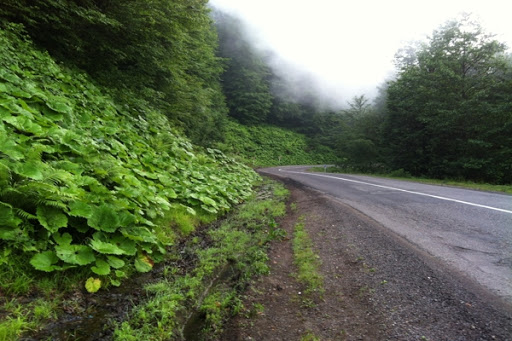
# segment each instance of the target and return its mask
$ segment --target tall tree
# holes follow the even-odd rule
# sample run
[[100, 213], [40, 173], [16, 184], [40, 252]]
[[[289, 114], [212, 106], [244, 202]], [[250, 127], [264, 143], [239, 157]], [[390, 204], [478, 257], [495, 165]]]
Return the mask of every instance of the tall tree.
[[[498, 148], [494, 141], [504, 132], [493, 118], [498, 116], [503, 120], [510, 122], [510, 112], [507, 113], [502, 101], [507, 92], [507, 78], [510, 70], [502, 57], [505, 46], [483, 31], [480, 25], [472, 20], [470, 16], [464, 16], [458, 20], [449, 21], [432, 35], [428, 43], [421, 45], [415, 50], [409, 50], [409, 54], [399, 56], [399, 76], [388, 88], [387, 110], [388, 114], [386, 138], [391, 148], [392, 165], [418, 175], [427, 175], [437, 177], [461, 177], [482, 180], [504, 181], [503, 162], [492, 164], [490, 154]], [[506, 149], [512, 146], [501, 146]]]
[[381, 164], [380, 142], [379, 138], [381, 135], [380, 131], [382, 123], [382, 115], [379, 114], [370, 103], [369, 99], [364, 95], [354, 96], [352, 100], [348, 102], [348, 109], [343, 110], [340, 114], [343, 123], [340, 126], [340, 131], [337, 138], [337, 153], [341, 161], [343, 167], [350, 167], [360, 171], [375, 171], [377, 166]]

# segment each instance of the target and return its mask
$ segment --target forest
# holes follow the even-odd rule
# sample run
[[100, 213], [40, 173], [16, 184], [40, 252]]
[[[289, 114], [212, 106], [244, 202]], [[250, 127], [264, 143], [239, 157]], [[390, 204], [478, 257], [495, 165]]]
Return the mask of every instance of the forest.
[[[248, 281], [252, 275], [265, 272], [265, 244], [279, 235], [274, 218], [285, 213], [280, 201], [257, 202], [240, 224], [229, 223], [205, 233], [199, 230], [246, 203], [272, 195], [255, 196], [255, 191], [267, 191], [283, 201], [286, 190], [266, 184], [251, 168], [289, 164], [334, 164], [347, 171], [462, 180], [512, 185], [512, 57], [504, 46], [468, 15], [449, 21], [433, 32], [429, 40], [396, 51], [396, 76], [382, 84], [373, 102], [364, 94], [348, 100], [345, 108], [334, 108], [313, 88], [307, 71], [295, 71], [292, 82], [305, 85], [297, 92], [289, 77], [275, 66], [276, 55], [253, 46], [240, 19], [209, 7], [207, 0], [4, 0], [0, 5], [0, 255], [2, 304], [0, 338], [15, 339], [51, 315], [37, 314], [48, 302], [35, 300], [21, 309], [23, 299], [70, 289], [76, 283], [89, 294], [120, 285], [138, 273], [149, 273], [160, 264], [166, 264], [166, 285], [148, 287], [159, 313], [146, 316], [141, 308], [131, 313], [132, 319], [116, 325], [113, 334], [119, 340], [130, 339], [127, 335], [164, 340], [178, 335], [174, 319], [189, 306], [197, 307], [210, 319], [209, 332], [219, 331], [222, 321], [237, 301], [235, 291], [211, 292], [212, 297], [203, 295], [209, 277], [228, 264], [236, 263], [238, 280]], [[174, 248], [194, 249], [194, 269], [184, 274], [175, 266], [184, 252]], [[159, 310], [164, 301], [167, 315]]]
[[[297, 70], [294, 75], [283, 75], [270, 61], [276, 58], [271, 51], [257, 49], [248, 37], [243, 23], [235, 17], [209, 8], [206, 1], [189, 1], [155, 2], [151, 7], [140, 1], [117, 2], [71, 1], [65, 5], [63, 1], [28, 2], [8, 1], [0, 10], [4, 20], [22, 23], [30, 37], [57, 60], [85, 71], [115, 99], [137, 111], [156, 109], [165, 114], [173, 126], [184, 133], [197, 145], [228, 147], [229, 153], [243, 157], [258, 147], [236, 151], [236, 143], [229, 143], [234, 121], [240, 129], [256, 126], [281, 128], [298, 133], [307, 139], [306, 154], [321, 156], [306, 161], [316, 163], [335, 163], [346, 169], [384, 173], [398, 171], [415, 176], [467, 180], [500, 184], [511, 184], [510, 160], [511, 144], [511, 78], [512, 58], [505, 47], [467, 14], [446, 23], [434, 31], [428, 41], [413, 43], [397, 52], [395, 77], [382, 83], [377, 97], [371, 102], [365, 94], [349, 99], [345, 108], [330, 108], [321, 95], [306, 86], [299, 92], [289, 84], [292, 76], [295, 83], [309, 84], [312, 80], [306, 71]], [[253, 163], [259, 165], [283, 164], [279, 159], [296, 153], [284, 144], [265, 149], [275, 150], [274, 160]], [[289, 163], [304, 162], [288, 157]]]
[[[377, 97], [371, 102], [364, 93], [347, 101], [347, 107], [340, 109], [327, 108], [322, 98], [312, 91], [297, 98], [287, 86], [286, 78], [277, 76], [269, 64], [269, 54], [252, 49], [241, 33], [242, 25], [235, 19], [221, 14], [217, 20], [220, 42], [220, 54], [229, 60], [227, 69], [222, 78], [230, 115], [243, 124], [269, 124], [296, 131], [308, 137], [310, 148], [333, 151], [336, 158], [332, 160], [343, 169], [362, 172], [391, 173], [439, 179], [452, 179], [499, 184], [511, 184], [512, 137], [512, 57], [505, 47], [468, 15], [447, 22], [432, 33], [428, 41], [411, 43], [396, 53], [396, 76], [382, 84]], [[304, 72], [304, 84], [311, 83]]]

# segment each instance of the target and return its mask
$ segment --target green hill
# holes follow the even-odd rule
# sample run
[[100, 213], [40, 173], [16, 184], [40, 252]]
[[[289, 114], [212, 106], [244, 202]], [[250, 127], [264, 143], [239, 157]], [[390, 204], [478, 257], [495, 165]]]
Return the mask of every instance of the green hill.
[[262, 125], [246, 126], [230, 120], [226, 125], [224, 142], [216, 144], [218, 148], [235, 157], [246, 164], [256, 167], [265, 167], [283, 165], [303, 165], [330, 164], [335, 163], [336, 157], [331, 149], [326, 147], [322, 147], [312, 148], [308, 142], [306, 136], [286, 129], [268, 125]]

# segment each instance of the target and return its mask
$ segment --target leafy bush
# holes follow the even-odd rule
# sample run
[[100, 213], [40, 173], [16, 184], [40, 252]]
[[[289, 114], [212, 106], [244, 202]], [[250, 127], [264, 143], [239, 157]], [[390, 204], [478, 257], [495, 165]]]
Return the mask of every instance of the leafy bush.
[[[190, 142], [174, 133], [163, 115], [150, 110], [134, 112], [128, 107], [118, 107], [81, 73], [59, 67], [47, 54], [35, 50], [27, 39], [23, 37], [19, 26], [11, 25], [0, 33], [0, 245], [5, 252], [24, 253], [35, 269], [48, 272], [86, 266], [95, 274], [109, 279], [116, 286], [126, 274], [126, 266], [133, 266], [139, 271], [149, 271], [165, 252], [165, 245], [173, 238], [158, 238], [168, 211], [185, 209], [190, 214], [202, 213], [219, 214], [250, 195], [252, 181], [257, 177], [252, 170], [226, 157], [217, 149], [195, 150]], [[93, 291], [98, 288], [97, 279], [90, 279], [87, 289]], [[169, 227], [167, 234], [173, 234]]]

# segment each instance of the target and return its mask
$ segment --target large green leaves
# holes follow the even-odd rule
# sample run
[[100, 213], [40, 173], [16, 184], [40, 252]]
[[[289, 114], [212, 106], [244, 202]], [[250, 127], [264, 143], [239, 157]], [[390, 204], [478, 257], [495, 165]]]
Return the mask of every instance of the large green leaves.
[[[97, 276], [106, 276], [117, 286], [128, 272], [124, 267], [133, 266], [139, 271], [151, 271], [154, 261], [161, 260], [167, 246], [175, 240], [171, 210], [179, 208], [186, 215], [222, 212], [248, 195], [247, 187], [256, 176], [254, 172], [217, 152], [203, 151], [175, 133], [163, 115], [148, 108], [138, 111], [129, 106], [117, 105], [81, 74], [61, 69], [48, 56], [35, 50], [13, 30], [0, 32], [0, 147], [0, 239], [16, 252], [25, 253], [35, 269], [47, 272], [64, 270], [73, 267], [85, 267]], [[92, 291], [99, 289], [98, 279], [92, 277], [88, 288]]]
[[95, 261], [95, 257], [93, 251], [90, 247], [83, 245], [59, 245], [55, 247], [57, 257], [63, 261], [70, 264], [82, 265], [86, 265], [91, 263]]
[[91, 293], [94, 293], [98, 291], [101, 287], [102, 283], [100, 279], [98, 278], [89, 277], [85, 284], [85, 286], [86, 290]]
[[92, 216], [93, 210], [90, 204], [83, 202], [79, 201], [77, 202], [70, 203], [69, 208], [70, 208], [69, 215], [76, 217], [90, 218]]
[[15, 215], [13, 209], [11, 205], [0, 202], [0, 239], [11, 240], [15, 241], [19, 235], [20, 231], [19, 231], [18, 227], [22, 220]]
[[54, 251], [46, 251], [41, 253], [40, 253], [33, 256], [30, 261], [31, 265], [36, 269], [41, 271], [50, 272], [61, 268], [56, 265], [59, 260], [59, 256], [58, 258]]
[[42, 180], [43, 178], [43, 174], [44, 166], [42, 162], [32, 161], [27, 161], [29, 162], [24, 162], [17, 165], [18, 166], [14, 168], [14, 171], [18, 174], [31, 179], [36, 180]]
[[67, 226], [68, 220], [67, 216], [60, 209], [52, 207], [42, 205], [37, 207], [37, 217], [40, 224], [49, 231], [53, 233], [58, 231], [59, 229]]
[[120, 225], [120, 221], [119, 216], [113, 207], [109, 205], [101, 205], [97, 207], [94, 207], [88, 221], [89, 226], [101, 231], [110, 232], [115, 232]]
[[4, 227], [16, 227], [23, 221], [17, 217], [14, 213], [13, 208], [11, 205], [0, 202], [0, 226]]
[[136, 245], [135, 241], [129, 239], [123, 236], [118, 235], [114, 236], [109, 236], [108, 234], [97, 232], [93, 236], [93, 238], [90, 242], [90, 246], [96, 251], [101, 254], [118, 255], [134, 255], [136, 252]]
[[109, 263], [101, 259], [97, 259], [99, 260], [96, 260], [95, 266], [91, 267], [91, 270], [96, 274], [101, 276], [105, 276], [109, 274], [111, 269]]
[[135, 260], [135, 267], [137, 271], [142, 272], [147, 272], [152, 270], [154, 262], [148, 256], [143, 254], [139, 254], [137, 258]]
[[20, 146], [14, 141], [6, 134], [2, 134], [2, 131], [0, 131], [0, 155], [2, 153], [10, 157], [15, 160], [20, 160], [24, 158], [23, 147]]

